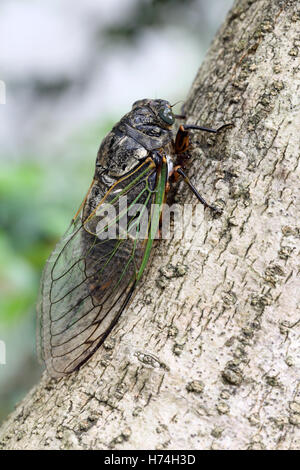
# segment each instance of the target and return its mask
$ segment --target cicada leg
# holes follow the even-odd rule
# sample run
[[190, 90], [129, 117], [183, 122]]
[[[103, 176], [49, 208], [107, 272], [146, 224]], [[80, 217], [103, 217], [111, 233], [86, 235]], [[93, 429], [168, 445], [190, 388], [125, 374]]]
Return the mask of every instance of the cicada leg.
[[185, 174], [184, 169], [189, 158], [187, 151], [190, 147], [189, 130], [197, 130], [204, 131], [212, 133], [218, 133], [225, 128], [233, 126], [230, 122], [229, 124], [225, 124], [216, 129], [208, 128], [202, 126], [192, 125], [187, 125], [185, 124], [180, 126], [175, 139], [175, 152], [178, 158], [178, 165], [174, 168], [173, 177], [176, 182], [179, 176], [183, 177], [184, 182], [186, 183], [193, 193], [197, 198], [204, 206], [209, 208], [215, 212], [220, 212], [219, 209], [211, 205], [204, 199], [191, 182], [187, 175]]
[[197, 198], [204, 206], [205, 207], [207, 207], [215, 212], [220, 213], [220, 209], [216, 207], [209, 204], [198, 191], [195, 187], [191, 182], [190, 180], [183, 170], [182, 167], [178, 166], [179, 167], [175, 167], [174, 172], [183, 177], [183, 181], [187, 184], [190, 189]]
[[203, 127], [204, 126], [192, 125], [194, 124], [188, 125], [183, 125], [184, 130], [198, 130], [207, 132], [212, 133], [218, 133], [225, 128], [230, 127], [234, 126], [233, 125], [232, 123], [226, 123], [228, 124], [223, 124], [223, 125], [216, 129]]
[[186, 119], [186, 115], [182, 114], [176, 114], [174, 115], [175, 119], [185, 120]]
[[175, 140], [175, 153], [177, 154], [181, 154], [187, 151], [190, 145], [189, 138], [189, 133], [187, 129], [186, 130], [184, 125], [180, 125]]
[[[178, 167], [181, 167], [186, 168], [188, 161], [190, 157], [187, 151], [190, 147], [190, 143], [189, 132], [188, 130], [185, 130], [184, 125], [181, 125], [178, 130], [175, 140], [175, 152], [177, 156], [177, 163]], [[177, 181], [179, 177], [178, 173], [175, 170], [173, 173], [173, 181]]]

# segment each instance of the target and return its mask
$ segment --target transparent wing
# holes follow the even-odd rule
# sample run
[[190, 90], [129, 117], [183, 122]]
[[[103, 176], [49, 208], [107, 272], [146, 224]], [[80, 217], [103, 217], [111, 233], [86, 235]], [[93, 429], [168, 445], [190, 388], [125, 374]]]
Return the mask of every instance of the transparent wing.
[[[45, 362], [49, 374], [55, 377], [63, 376], [72, 372], [87, 360], [103, 342], [117, 321], [130, 299], [137, 281], [140, 277], [148, 259], [153, 240], [153, 233], [158, 228], [157, 218], [150, 217], [150, 207], [154, 201], [160, 213], [163, 197], [166, 175], [166, 167], [158, 176], [153, 161], [149, 159], [109, 189], [97, 205], [87, 201], [81, 215], [73, 222], [48, 259], [43, 273], [38, 304], [38, 350], [40, 358]], [[120, 224], [121, 228], [111, 239], [111, 230]], [[140, 210], [134, 214], [133, 204], [140, 204]], [[123, 196], [127, 196], [127, 207], [121, 204]], [[106, 203], [110, 203], [110, 212], [105, 211]], [[146, 237], [140, 231], [146, 226]]]

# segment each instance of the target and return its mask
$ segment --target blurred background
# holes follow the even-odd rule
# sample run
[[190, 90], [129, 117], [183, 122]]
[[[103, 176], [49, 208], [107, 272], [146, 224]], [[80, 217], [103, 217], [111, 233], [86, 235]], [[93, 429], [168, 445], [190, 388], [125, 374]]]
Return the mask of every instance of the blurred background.
[[92, 178], [97, 150], [103, 137], [138, 98], [163, 98], [173, 102], [184, 99], [213, 37], [232, 5], [233, 0], [90, 0], [0, 0], [0, 80], [6, 84], [6, 104], [0, 104], [0, 351], [6, 343], [6, 365], [0, 363], [0, 423], [39, 378], [43, 370], [37, 363], [35, 348], [35, 306], [41, 272], [46, 259], [58, 238], [63, 234], [86, 193]]

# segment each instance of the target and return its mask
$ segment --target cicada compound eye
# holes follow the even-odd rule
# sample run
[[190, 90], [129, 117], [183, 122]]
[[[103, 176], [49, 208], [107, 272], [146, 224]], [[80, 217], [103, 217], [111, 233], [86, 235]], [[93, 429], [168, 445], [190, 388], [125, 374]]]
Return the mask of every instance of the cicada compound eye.
[[160, 110], [158, 114], [161, 119], [165, 122], [170, 125], [174, 124], [175, 120], [175, 117], [170, 107], [168, 106], [166, 106], [161, 109]]

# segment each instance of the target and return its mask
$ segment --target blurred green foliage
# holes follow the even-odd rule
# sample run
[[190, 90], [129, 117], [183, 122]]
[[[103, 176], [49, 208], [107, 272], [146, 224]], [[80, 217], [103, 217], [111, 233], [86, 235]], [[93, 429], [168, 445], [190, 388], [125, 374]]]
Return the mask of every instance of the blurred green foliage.
[[1, 200], [0, 209], [0, 282], [1, 295], [0, 300], [1, 322], [4, 326], [17, 320], [20, 315], [24, 315], [35, 300], [37, 280], [45, 255], [51, 243], [51, 237], [47, 235], [47, 228], [43, 220], [43, 211], [38, 202], [38, 196], [44, 182], [44, 176], [41, 169], [35, 164], [26, 162], [18, 166], [7, 166], [2, 169], [0, 176], [0, 196]]

